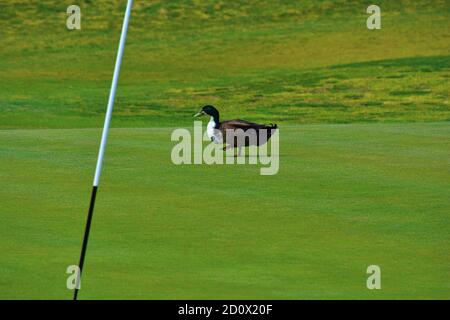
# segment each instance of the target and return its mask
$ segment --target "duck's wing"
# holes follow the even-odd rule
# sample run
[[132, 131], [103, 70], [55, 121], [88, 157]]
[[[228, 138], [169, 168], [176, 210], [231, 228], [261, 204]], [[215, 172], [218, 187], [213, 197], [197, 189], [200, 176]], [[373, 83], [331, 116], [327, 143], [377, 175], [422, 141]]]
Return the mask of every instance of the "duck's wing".
[[272, 127], [268, 126], [250, 122], [245, 120], [235, 119], [237, 120], [232, 120], [224, 121], [220, 123], [220, 129], [223, 130], [231, 129], [234, 130], [241, 129], [245, 131], [249, 129], [269, 129]]
[[[220, 123], [219, 128], [221, 131], [225, 141], [230, 138], [227, 133], [229, 129], [233, 134], [235, 138], [232, 143], [236, 146], [241, 145], [249, 146], [250, 145], [255, 145], [259, 146], [267, 142], [273, 134], [277, 128], [277, 124], [266, 125], [258, 124], [243, 120], [231, 120]], [[265, 131], [263, 130], [267, 130], [266, 135], [260, 135], [261, 131]], [[254, 134], [247, 135], [250, 131], [254, 131]], [[241, 133], [239, 133], [238, 129], [242, 129]], [[242, 139], [238, 139], [240, 135]]]

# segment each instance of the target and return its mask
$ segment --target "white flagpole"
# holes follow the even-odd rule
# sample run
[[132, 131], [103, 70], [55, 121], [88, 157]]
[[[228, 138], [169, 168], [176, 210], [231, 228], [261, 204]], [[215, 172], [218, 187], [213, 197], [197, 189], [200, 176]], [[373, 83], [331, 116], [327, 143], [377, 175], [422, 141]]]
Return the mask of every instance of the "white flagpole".
[[95, 174], [93, 183], [93, 187], [88, 215], [80, 258], [77, 285], [74, 294], [74, 300], [77, 300], [78, 291], [86, 252], [90, 229], [94, 208], [97, 190], [98, 189], [102, 166], [109, 130], [113, 110], [116, 91], [122, 60], [131, 11], [133, 0], [128, 0], [127, 6], [125, 14], [117, 56], [113, 78], [108, 103], [105, 119], [101, 140], [98, 156]]

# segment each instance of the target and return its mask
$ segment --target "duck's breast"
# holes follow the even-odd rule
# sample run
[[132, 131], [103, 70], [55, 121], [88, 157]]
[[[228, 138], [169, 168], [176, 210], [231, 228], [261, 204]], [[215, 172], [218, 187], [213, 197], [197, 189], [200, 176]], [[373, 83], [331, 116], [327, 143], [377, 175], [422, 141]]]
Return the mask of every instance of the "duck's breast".
[[221, 131], [215, 128], [216, 127], [216, 123], [214, 121], [212, 117], [207, 126], [207, 135], [209, 139], [213, 142], [217, 144], [223, 143], [223, 141]]

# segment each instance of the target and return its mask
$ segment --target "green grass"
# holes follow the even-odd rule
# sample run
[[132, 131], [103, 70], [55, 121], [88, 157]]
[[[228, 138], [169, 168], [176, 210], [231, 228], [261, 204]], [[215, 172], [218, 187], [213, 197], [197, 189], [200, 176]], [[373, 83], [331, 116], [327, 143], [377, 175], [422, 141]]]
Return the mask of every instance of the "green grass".
[[[450, 19], [447, 1], [378, 1], [382, 11], [382, 30], [374, 31], [366, 29], [367, 1], [260, 1], [180, 1], [136, 1], [130, 27], [113, 122], [114, 127], [185, 126], [190, 124], [190, 116], [206, 103], [216, 104], [226, 117], [242, 117], [257, 121], [275, 121], [288, 124], [321, 123], [440, 121], [450, 120], [449, 92], [450, 60], [448, 43]], [[73, 2], [43, 0], [38, 2], [13, 0], [0, 5], [0, 19], [7, 22], [0, 29], [3, 46], [0, 50], [0, 128], [66, 128], [97, 127], [101, 125], [113, 70], [125, 0], [119, 5], [106, 1], [78, 1], [82, 10], [82, 31], [69, 31], [65, 29], [66, 7]]]
[[[444, 123], [418, 124], [310, 125], [283, 128], [281, 133], [280, 172], [274, 176], [260, 176], [258, 166], [208, 166], [204, 165], [174, 166], [170, 159], [170, 129], [112, 129], [90, 242], [80, 298], [147, 298], [151, 299], [196, 298], [280, 298], [291, 299], [339, 298], [448, 298], [449, 259], [448, 252], [450, 236], [448, 221], [449, 195], [448, 159], [450, 155], [449, 126]], [[91, 129], [61, 130], [0, 130], [0, 149], [2, 216], [0, 227], [1, 274], [0, 298], [46, 298], [69, 299], [72, 293], [65, 288], [66, 266], [77, 263], [90, 191], [89, 182], [92, 177], [100, 131]], [[366, 267], [372, 264], [380, 265], [382, 270], [382, 291], [366, 290]]]
[[[447, 0], [413, 1], [376, 1], [382, 11], [382, 30], [366, 30], [367, 1], [178, 0], [162, 1], [135, 1], [119, 85], [101, 186], [99, 191], [80, 299], [130, 298], [249, 298], [324, 299], [449, 298], [449, 211], [450, 108], [449, 101], [450, 57], [449, 47], [450, 13]], [[98, 147], [119, 38], [125, 1], [78, 0], [82, 13], [82, 31], [67, 31], [65, 9], [74, 2], [49, 0], [34, 1], [12, 0], [0, 2], [0, 147], [0, 299], [70, 299], [73, 293], [66, 288], [66, 267], [78, 261]], [[277, 122], [280, 128], [280, 172], [274, 176], [260, 176], [258, 166], [174, 166], [170, 160], [172, 129], [192, 126], [192, 116], [203, 104], [215, 104], [225, 119], [240, 118], [258, 122]], [[373, 263], [382, 266], [382, 290], [372, 292], [366, 288], [366, 268]]]

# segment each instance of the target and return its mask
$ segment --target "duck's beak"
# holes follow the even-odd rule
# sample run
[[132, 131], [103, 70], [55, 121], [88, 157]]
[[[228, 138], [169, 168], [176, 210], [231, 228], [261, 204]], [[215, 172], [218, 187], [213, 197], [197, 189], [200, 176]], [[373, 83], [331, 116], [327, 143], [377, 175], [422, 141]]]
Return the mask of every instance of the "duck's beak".
[[193, 116], [195, 118], [201, 116], [205, 114], [203, 110], [200, 111]]

